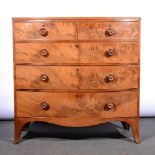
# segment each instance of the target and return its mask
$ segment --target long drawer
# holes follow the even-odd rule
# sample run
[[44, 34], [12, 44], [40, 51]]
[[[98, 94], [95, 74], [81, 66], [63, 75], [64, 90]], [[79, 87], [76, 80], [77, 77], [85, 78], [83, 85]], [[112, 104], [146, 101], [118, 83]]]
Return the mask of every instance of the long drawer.
[[76, 43], [16, 43], [15, 46], [15, 56], [16, 62], [17, 64], [28, 63], [38, 64], [61, 63], [67, 63], [72, 64], [76, 63], [83, 64], [100, 64], [111, 63], [109, 64], [118, 63], [138, 63], [139, 52], [139, 48], [137, 43], [135, 42], [101, 42], [103, 43], [98, 42], [92, 43], [88, 42], [82, 43], [74, 42]]
[[137, 115], [137, 98], [138, 92], [136, 91], [111, 92], [97, 93], [61, 93], [39, 92], [33, 92], [17, 91], [16, 95], [17, 97], [17, 116], [20, 117], [43, 117], [66, 118], [86, 118], [101, 117], [105, 118], [122, 117], [133, 117]]
[[75, 90], [80, 89], [103, 89], [108, 90], [119, 89], [119, 90], [123, 89], [138, 88], [138, 66], [136, 65], [113, 66], [29, 66], [17, 65], [16, 68], [16, 88], [19, 89], [61, 89], [66, 90], [71, 89]]

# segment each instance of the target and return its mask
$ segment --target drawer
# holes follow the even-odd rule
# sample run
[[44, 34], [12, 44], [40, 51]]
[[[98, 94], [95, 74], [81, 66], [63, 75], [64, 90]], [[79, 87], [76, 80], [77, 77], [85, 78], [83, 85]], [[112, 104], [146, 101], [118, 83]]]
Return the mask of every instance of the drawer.
[[70, 22], [58, 22], [52, 21], [50, 22], [41, 23], [37, 22], [26, 23], [22, 22], [16, 23], [14, 25], [14, 37], [15, 41], [33, 40], [74, 40], [75, 38], [75, 31], [76, 31], [74, 23]]
[[139, 23], [137, 22], [79, 22], [78, 25], [78, 39], [81, 40], [94, 40], [111, 39], [116, 39], [133, 40], [138, 40], [139, 38]]
[[58, 66], [26, 66], [18, 65], [20, 66], [16, 66], [16, 88], [19, 89], [72, 89], [77, 89], [78, 85], [78, 80], [77, 71], [76, 67]]
[[139, 48], [137, 43], [135, 42], [107, 42], [99, 43], [95, 42], [97, 43], [83, 43], [79, 44], [79, 62], [82, 63], [93, 63], [98, 64], [111, 63], [109, 64], [116, 63], [138, 63], [139, 52]]
[[139, 52], [139, 48], [137, 43], [135, 42], [114, 42], [94, 43], [84, 42], [86, 43], [16, 43], [15, 46], [15, 56], [16, 62], [17, 64], [28, 63], [33, 63], [37, 64], [38, 63], [42, 64], [57, 63], [67, 63], [71, 64], [75, 63], [86, 64], [94, 64], [115, 63], [138, 63]]
[[19, 89], [61, 89], [65, 90], [72, 89], [70, 90], [81, 89], [110, 89], [108, 90], [115, 89], [119, 89], [119, 90], [123, 89], [138, 88], [138, 67], [137, 65], [125, 66], [75, 66], [26, 66], [18, 65], [16, 68], [16, 88]]
[[101, 117], [105, 118], [122, 117], [128, 117], [137, 116], [137, 100], [138, 92], [134, 91], [115, 92], [95, 93], [61, 93], [39, 92], [30, 92], [18, 91], [16, 92], [17, 104], [17, 117], [43, 117], [66, 118], [86, 118]]
[[82, 89], [96, 89], [115, 90], [120, 89], [118, 90], [134, 88], [138, 88], [138, 66], [136, 65], [125, 65], [123, 66], [99, 66], [93, 67], [95, 66], [85, 66], [81, 67], [78, 69], [79, 81], [79, 88]]
[[79, 52], [77, 48], [74, 43], [16, 43], [15, 46], [15, 55], [16, 63], [20, 64], [25, 63], [40, 63], [44, 64], [53, 63], [78, 63]]

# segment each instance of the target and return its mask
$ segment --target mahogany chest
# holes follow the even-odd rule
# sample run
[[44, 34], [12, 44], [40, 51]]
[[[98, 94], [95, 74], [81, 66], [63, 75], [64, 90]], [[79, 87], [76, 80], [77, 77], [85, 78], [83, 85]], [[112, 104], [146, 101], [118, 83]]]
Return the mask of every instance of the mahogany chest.
[[125, 129], [132, 129], [133, 135], [136, 143], [139, 143], [139, 115], [140, 61], [140, 18], [135, 18], [130, 18], [13, 18], [13, 34], [14, 56], [15, 112], [15, 127], [14, 144], [19, 141], [21, 132], [32, 122], [37, 121], [47, 122], [63, 126], [78, 127], [90, 126], [113, 121], [120, 121]]

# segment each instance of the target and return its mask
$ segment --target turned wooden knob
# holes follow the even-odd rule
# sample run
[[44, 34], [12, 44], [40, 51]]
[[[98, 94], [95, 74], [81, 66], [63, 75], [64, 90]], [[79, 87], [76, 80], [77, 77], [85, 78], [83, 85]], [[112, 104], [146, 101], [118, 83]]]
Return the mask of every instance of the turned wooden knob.
[[116, 31], [112, 28], [108, 28], [105, 32], [106, 36], [111, 36], [115, 35]]
[[49, 78], [48, 75], [44, 74], [43, 73], [40, 77], [41, 81], [46, 82], [50, 79]]
[[114, 49], [109, 49], [105, 52], [107, 57], [110, 57], [114, 55], [115, 53]]
[[44, 28], [41, 28], [39, 32], [41, 36], [45, 36], [44, 37], [48, 35], [48, 30], [47, 29], [43, 27]]
[[46, 57], [50, 54], [49, 53], [47, 49], [42, 49], [40, 52], [41, 55], [45, 57]]
[[107, 83], [108, 82], [112, 82], [114, 80], [114, 76], [112, 75], [107, 75], [105, 79]]
[[47, 101], [43, 101], [45, 102], [41, 102], [41, 108], [45, 110], [48, 110], [49, 109], [49, 105]]
[[105, 105], [105, 109], [108, 110], [113, 109], [115, 105], [110, 101], [111, 102], [106, 103]]

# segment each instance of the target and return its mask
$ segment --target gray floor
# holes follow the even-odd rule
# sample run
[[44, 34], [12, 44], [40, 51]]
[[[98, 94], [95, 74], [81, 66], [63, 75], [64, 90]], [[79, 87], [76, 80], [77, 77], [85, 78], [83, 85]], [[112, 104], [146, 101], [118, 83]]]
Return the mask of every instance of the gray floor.
[[140, 124], [141, 144], [135, 144], [132, 137], [131, 131], [124, 131], [120, 123], [107, 123], [103, 125], [86, 128], [66, 128], [53, 125], [45, 123], [33, 123], [29, 128], [28, 132], [22, 132], [22, 139], [19, 144], [12, 144], [13, 140], [13, 121], [0, 121], [0, 155], [155, 155], [155, 118], [142, 118]]

